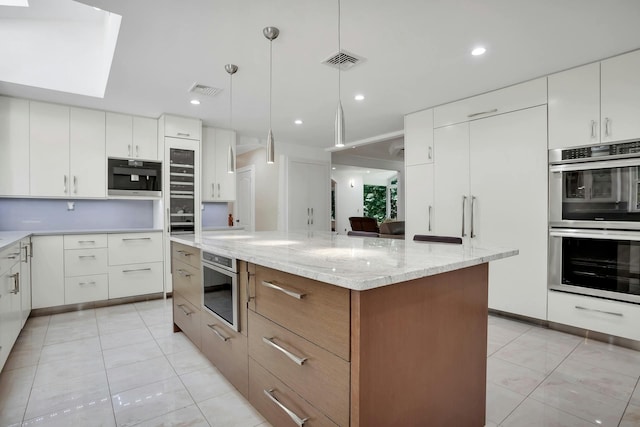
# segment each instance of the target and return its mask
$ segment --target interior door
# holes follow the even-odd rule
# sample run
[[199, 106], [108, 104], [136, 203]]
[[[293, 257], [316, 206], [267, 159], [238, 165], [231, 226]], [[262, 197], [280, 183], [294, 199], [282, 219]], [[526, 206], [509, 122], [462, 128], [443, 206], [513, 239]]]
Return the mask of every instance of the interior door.
[[[434, 169], [434, 182], [435, 186], [433, 219], [434, 223], [434, 234], [439, 235], [464, 237], [469, 235], [469, 170], [469, 122], [439, 128], [434, 130], [434, 153], [437, 158]], [[465, 206], [463, 214], [463, 202]], [[463, 227], [463, 215], [465, 222]]]
[[243, 227], [248, 231], [253, 231], [255, 227], [254, 217], [255, 213], [254, 176], [254, 169], [252, 168], [244, 168], [236, 170], [237, 188], [237, 197], [235, 205], [235, 215], [236, 225]]
[[547, 281], [547, 193], [547, 141], [546, 106], [540, 106], [471, 122], [470, 135], [470, 150], [471, 194], [475, 199], [473, 210], [474, 225], [473, 229], [475, 237], [470, 240], [474, 244], [518, 248], [520, 255], [490, 264], [489, 289], [489, 307], [541, 319], [546, 317]]

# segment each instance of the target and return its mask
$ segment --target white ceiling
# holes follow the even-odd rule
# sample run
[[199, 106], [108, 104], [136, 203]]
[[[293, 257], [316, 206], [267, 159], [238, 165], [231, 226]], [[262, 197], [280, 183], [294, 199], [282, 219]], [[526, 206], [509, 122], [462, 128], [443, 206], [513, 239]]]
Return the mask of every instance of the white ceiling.
[[[331, 147], [337, 97], [337, 71], [319, 63], [337, 51], [337, 1], [308, 0], [82, 0], [87, 4], [122, 15], [120, 33], [104, 99], [100, 99], [0, 82], [0, 93], [9, 95], [155, 117], [164, 112], [199, 117], [209, 126], [227, 127], [229, 118], [229, 77], [224, 70], [225, 63], [236, 63], [240, 69], [234, 77], [234, 127], [242, 135], [265, 138], [268, 127], [268, 65], [269, 43], [261, 33], [264, 26], [277, 26], [282, 33], [273, 43], [273, 130], [276, 141]], [[342, 48], [365, 58], [365, 62], [342, 74], [342, 95], [348, 142], [400, 130], [406, 113], [480, 93], [614, 55], [640, 47], [640, 0], [342, 0]], [[203, 98], [200, 107], [189, 104], [191, 96], [187, 91], [194, 82], [226, 89], [214, 98]], [[482, 57], [471, 57], [468, 52], [477, 45], [485, 45], [489, 51]], [[363, 103], [352, 100], [357, 92], [367, 96]], [[0, 19], [4, 18], [8, 7], [0, 7]], [[304, 120], [303, 126], [292, 123], [297, 118]]]

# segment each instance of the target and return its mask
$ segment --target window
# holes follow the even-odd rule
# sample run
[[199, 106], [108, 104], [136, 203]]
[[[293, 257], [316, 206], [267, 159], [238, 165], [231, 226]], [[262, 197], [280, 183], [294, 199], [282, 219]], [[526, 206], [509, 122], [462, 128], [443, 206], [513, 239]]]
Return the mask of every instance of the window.
[[382, 222], [387, 216], [387, 186], [369, 185], [364, 184], [364, 216], [374, 218], [379, 222]]

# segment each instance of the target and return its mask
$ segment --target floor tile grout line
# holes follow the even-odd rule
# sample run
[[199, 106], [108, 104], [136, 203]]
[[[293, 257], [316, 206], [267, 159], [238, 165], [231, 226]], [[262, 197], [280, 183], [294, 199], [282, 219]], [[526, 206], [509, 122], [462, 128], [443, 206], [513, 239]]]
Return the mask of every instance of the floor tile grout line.
[[40, 349], [37, 363], [36, 364], [35, 371], [32, 379], [31, 384], [21, 420], [20, 422], [21, 426], [26, 420], [25, 419], [27, 411], [33, 390], [35, 382], [36, 377], [40, 366], [40, 359], [42, 354], [42, 350], [44, 347], [44, 341], [48, 332], [51, 319], [50, 315], [47, 324], [47, 329], [45, 333], [45, 338], [43, 339], [43, 343]]
[[631, 400], [633, 397], [634, 393], [639, 386], [640, 388], [640, 377], [636, 382], [636, 384], [623, 411], [619, 421], [618, 423], [618, 427], [621, 425], [625, 415], [628, 409], [631, 404]]

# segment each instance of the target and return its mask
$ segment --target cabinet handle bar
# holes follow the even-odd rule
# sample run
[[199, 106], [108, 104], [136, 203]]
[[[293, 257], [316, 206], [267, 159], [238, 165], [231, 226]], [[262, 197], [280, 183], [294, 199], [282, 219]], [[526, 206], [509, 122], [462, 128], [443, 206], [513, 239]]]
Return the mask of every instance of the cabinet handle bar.
[[268, 288], [270, 288], [281, 292], [294, 298], [298, 299], [302, 299], [306, 294], [301, 293], [297, 293], [293, 291], [289, 290], [286, 289], [273, 283], [265, 281], [261, 281], [262, 285]]
[[612, 315], [614, 316], [623, 317], [623, 313], [613, 312], [602, 310], [590, 308], [585, 307], [576, 305], [575, 308], [581, 310], [595, 312]]
[[284, 405], [273, 395], [274, 389], [262, 390], [266, 396], [275, 404], [287, 414], [295, 424], [299, 427], [304, 427], [305, 423], [310, 418], [306, 417], [302, 419]]
[[222, 341], [227, 342], [230, 338], [223, 335], [215, 328], [215, 324], [207, 324], [207, 325]]
[[274, 342], [272, 338], [262, 337], [262, 341], [266, 344], [281, 352], [291, 360], [301, 367], [308, 358], [304, 357], [301, 358], [296, 356], [292, 353], [287, 350]]
[[474, 113], [467, 115], [468, 118], [472, 118], [478, 116], [486, 114], [494, 113], [498, 112], [498, 109], [496, 108], [493, 109], [481, 112]]

